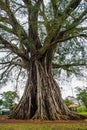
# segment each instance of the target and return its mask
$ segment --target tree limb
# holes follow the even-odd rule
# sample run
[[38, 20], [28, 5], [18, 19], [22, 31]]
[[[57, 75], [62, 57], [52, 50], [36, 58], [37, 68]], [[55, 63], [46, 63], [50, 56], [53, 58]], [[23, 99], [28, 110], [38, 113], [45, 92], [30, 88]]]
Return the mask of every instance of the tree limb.
[[83, 63], [76, 63], [68, 64], [64, 64], [58, 65], [60, 64], [53, 63], [52, 65], [54, 69], [60, 68], [64, 68], [65, 69], [66, 68], [79, 66], [87, 66], [87, 64]]
[[82, 0], [71, 0], [69, 4], [64, 11], [64, 14], [66, 14], [65, 16], [66, 18], [68, 14], [68, 17], [72, 11], [73, 12], [78, 6]]
[[[7, 15], [8, 13], [10, 23], [13, 29], [12, 29], [14, 34], [18, 37], [21, 44], [24, 44], [28, 49], [29, 47], [28, 38], [26, 33], [24, 29], [18, 22], [12, 11], [10, 9], [9, 5], [1, 1], [0, 2], [0, 8], [6, 12], [7, 12]], [[24, 43], [24, 39], [27, 39], [26, 43], [25, 41]]]
[[[57, 27], [52, 30], [52, 28], [50, 34], [46, 37], [44, 45], [40, 50], [40, 54], [42, 54], [42, 55], [47, 51], [49, 47], [53, 47], [51, 46], [55, 44], [56, 46], [58, 42], [63, 42], [72, 38], [80, 36], [82, 36], [78, 34], [78, 33], [74, 35], [71, 33], [73, 33], [73, 29], [74, 29], [74, 31], [77, 26], [77, 24], [78, 26], [84, 16], [87, 14], [87, 8], [86, 10], [82, 12], [80, 16], [73, 21], [74, 22], [70, 24], [66, 30], [59, 32], [59, 26], [55, 26]], [[53, 43], [52, 41], [53, 38]]]
[[[43, 1], [44, 0], [37, 0], [39, 1], [34, 1], [36, 2], [35, 5], [31, 5], [31, 8], [29, 5], [28, 9], [28, 13], [29, 15], [28, 19], [29, 31], [28, 31], [30, 39], [32, 40], [32, 44], [34, 47], [34, 49], [35, 47], [37, 51], [37, 48], [41, 47], [40, 38], [39, 40], [38, 33], [38, 15], [40, 8], [40, 6]], [[30, 2], [31, 2], [31, 1], [30, 0]], [[37, 42], [34, 42], [35, 41]]]
[[5, 47], [13, 52], [18, 55], [18, 56], [23, 58], [23, 57], [27, 58], [23, 52], [20, 51], [22, 50], [19, 50], [17, 46], [10, 43], [6, 40], [1, 37], [3, 36], [0, 36], [0, 41], [1, 43], [0, 44], [3, 45], [5, 46], [3, 47]]
[[9, 33], [13, 33], [14, 34], [13, 30], [10, 28], [2, 24], [0, 24], [0, 28], [5, 31]]
[[3, 18], [0, 14], [0, 21], [6, 23], [10, 24], [10, 22], [8, 18], [4, 17]]

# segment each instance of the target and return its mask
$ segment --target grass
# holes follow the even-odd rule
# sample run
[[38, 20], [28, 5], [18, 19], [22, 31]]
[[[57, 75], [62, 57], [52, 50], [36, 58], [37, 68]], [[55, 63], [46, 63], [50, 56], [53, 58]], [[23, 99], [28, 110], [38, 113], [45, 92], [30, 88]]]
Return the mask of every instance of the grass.
[[74, 125], [68, 124], [50, 124], [52, 125], [46, 124], [0, 124], [0, 130], [87, 130], [87, 125], [85, 124], [74, 124], [76, 125], [72, 124]]
[[79, 114], [87, 115], [87, 112], [79, 112]]

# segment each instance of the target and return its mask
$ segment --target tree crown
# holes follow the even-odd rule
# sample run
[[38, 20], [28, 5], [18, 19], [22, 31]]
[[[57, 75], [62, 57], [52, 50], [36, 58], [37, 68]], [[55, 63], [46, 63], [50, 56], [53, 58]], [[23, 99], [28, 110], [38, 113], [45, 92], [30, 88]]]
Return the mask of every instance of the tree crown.
[[[86, 65], [86, 62], [84, 62], [83, 57], [85, 57], [85, 53], [83, 45], [84, 42], [86, 42], [87, 36], [87, 27], [85, 23], [86, 23], [87, 17], [87, 2], [84, 0], [65, 0], [67, 1], [61, 0], [50, 0], [47, 2], [43, 0], [20, 0], [20, 2], [17, 0], [15, 3], [15, 0], [1, 0], [0, 3], [0, 11], [1, 9], [0, 16], [0, 52], [2, 52], [6, 54], [0, 58], [2, 60], [0, 68], [2, 74], [1, 75], [1, 79], [5, 78], [4, 79], [6, 82], [6, 78], [11, 70], [17, 66], [19, 74], [18, 74], [17, 78], [20, 76], [18, 75], [24, 71], [21, 68], [27, 69], [26, 62], [27, 61], [29, 62], [32, 57], [33, 60], [36, 56], [39, 59], [45, 55], [49, 55], [50, 51], [52, 56], [51, 60], [52, 59], [56, 58], [55, 53], [57, 54], [58, 61], [56, 65], [54, 62], [53, 67], [56, 68], [63, 68], [64, 70], [68, 70], [74, 72], [74, 67], [79, 65], [82, 66]], [[70, 57], [72, 61], [72, 63], [71, 64], [67, 62], [67, 54], [72, 54], [72, 53], [74, 54]], [[80, 58], [75, 60], [76, 55], [78, 55]], [[74, 51], [75, 49], [75, 53], [73, 53], [73, 49]], [[77, 51], [78, 49], [78, 54], [76, 53]], [[82, 51], [83, 49], [83, 53], [81, 53]]]

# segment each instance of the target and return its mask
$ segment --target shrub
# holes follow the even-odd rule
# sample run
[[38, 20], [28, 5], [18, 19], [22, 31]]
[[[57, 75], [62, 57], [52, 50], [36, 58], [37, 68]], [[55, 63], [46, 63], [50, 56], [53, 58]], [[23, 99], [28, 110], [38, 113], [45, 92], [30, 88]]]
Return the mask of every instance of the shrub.
[[87, 110], [85, 106], [81, 106], [77, 108], [77, 111], [80, 112], [86, 112]]

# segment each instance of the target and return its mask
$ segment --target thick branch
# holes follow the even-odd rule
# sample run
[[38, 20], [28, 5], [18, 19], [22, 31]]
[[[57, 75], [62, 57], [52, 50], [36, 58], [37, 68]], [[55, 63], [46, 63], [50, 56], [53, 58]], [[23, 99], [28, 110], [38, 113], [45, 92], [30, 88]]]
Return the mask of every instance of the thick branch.
[[19, 6], [19, 8], [27, 8], [26, 5], [24, 5], [15, 1], [13, 1], [11, 2]]
[[10, 50], [16, 54], [20, 57], [22, 57], [23, 59], [23, 57], [27, 58], [23, 52], [20, 52], [22, 51], [18, 49], [17, 46], [10, 43], [6, 40], [1, 37], [3, 36], [0, 36], [0, 41], [1, 43], [0, 44], [3, 45], [4, 45], [4, 47]]
[[49, 23], [49, 21], [45, 13], [45, 6], [43, 1], [42, 4], [42, 9], [40, 9], [40, 11], [39, 15], [42, 16], [44, 21], [42, 23], [41, 21], [39, 22], [43, 24], [41, 25], [44, 25], [46, 29], [47, 34], [48, 34], [50, 26], [48, 23]]
[[[10, 64], [8, 65], [6, 66], [8, 67], [5, 66], [4, 70], [0, 76], [0, 80], [2, 80], [3, 79], [5, 74], [6, 74], [7, 70], [8, 72], [11, 66]], [[5, 68], [6, 68], [6, 69], [5, 70]]]
[[57, 18], [58, 16], [57, 12], [58, 13], [57, 1], [55, 0], [51, 0], [52, 8], [53, 8], [54, 18]]
[[[16, 18], [13, 13], [10, 9], [9, 5], [1, 1], [0, 2], [0, 8], [6, 12], [7, 12], [7, 13], [9, 17], [10, 25], [11, 25], [13, 29], [12, 28], [13, 32], [12, 33], [16, 35], [19, 39], [20, 43], [25, 45], [27, 49], [28, 48], [30, 47], [28, 42], [28, 38], [26, 33], [22, 26], [19, 24]], [[25, 41], [24, 43], [24, 39], [27, 39], [26, 43]]]
[[[40, 0], [36, 1], [36, 2], [34, 6], [30, 5], [32, 6], [28, 6], [28, 12], [29, 16], [28, 20], [29, 30], [29, 36], [32, 42], [33, 46], [37, 47], [35, 48], [37, 49], [41, 47], [40, 38], [39, 40], [38, 33], [38, 13], [40, 9], [40, 6], [43, 0]], [[35, 43], [35, 41], [36, 41], [36, 42]]]
[[23, 68], [26, 68], [25, 64], [23, 62], [19, 61], [15, 61], [11, 60], [11, 61], [4, 62], [0, 62], [1, 65], [6, 65], [6, 63], [8, 67], [9, 63], [11, 65], [19, 66]]
[[[82, 19], [87, 13], [87, 9], [83, 12], [82, 12], [80, 16], [74, 20], [72, 24], [68, 26], [68, 28], [66, 30], [59, 32], [59, 26], [55, 26], [57, 27], [52, 30], [52, 28], [50, 34], [46, 37], [44, 45], [40, 50], [40, 52], [42, 55], [49, 49], [49, 45], [51, 48], [53, 44], [54, 47], [54, 43], [56, 46], [58, 42], [63, 42], [72, 38], [81, 36], [79, 33], [81, 32], [77, 32], [77, 35], [76, 32], [73, 36], [73, 28], [75, 31], [75, 28], [79, 25], [82, 20]], [[53, 38], [53, 43], [52, 41]]]
[[6, 23], [10, 24], [10, 22], [8, 18], [0, 16], [0, 21]]
[[[56, 45], [58, 43], [54, 41], [56, 40], [59, 39], [63, 39], [61, 38], [65, 39], [63, 37], [66, 32], [69, 32], [69, 34], [71, 33], [69, 31], [71, 30], [72, 32], [72, 29], [76, 27], [79, 23], [79, 22], [84, 15], [85, 15], [86, 11], [86, 10], [78, 17], [80, 18], [75, 19], [75, 20], [70, 26], [68, 29], [59, 33], [58, 34], [60, 26], [60, 25], [59, 26], [57, 22], [57, 26], [54, 28], [50, 30], [52, 31], [50, 31], [48, 36], [46, 37], [44, 45], [40, 50], [40, 53], [43, 55], [47, 50], [49, 46], [52, 42], [52, 39], [54, 43], [55, 42]], [[67, 8], [65, 12], [64, 13], [64, 14], [66, 17], [65, 13], [67, 13], [67, 9], [70, 8], [75, 9], [78, 5], [79, 4], [78, 2], [81, 2], [79, 1], [77, 2], [76, 0], [72, 1], [71, 1], [69, 6]], [[60, 20], [60, 24], [63, 24], [62, 23], [61, 18]], [[76, 2], [78, 3], [77, 6], [76, 4], [75, 6]], [[64, 17], [63, 19], [65, 19]]]
[[30, 3], [31, 5], [31, 0], [23, 0], [24, 3], [28, 6]]
[[87, 64], [83, 63], [78, 63], [66, 64], [58, 65], [60, 64], [53, 63], [52, 65], [54, 69], [60, 68], [64, 68], [65, 69], [66, 68], [79, 66], [87, 66]]
[[69, 16], [71, 12], [73, 12], [78, 6], [82, 0], [71, 0], [71, 2], [70, 3], [64, 11], [64, 14], [66, 14], [65, 17], [68, 15]]
[[2, 24], [0, 24], [0, 28], [5, 31], [9, 33], [13, 33], [14, 34], [13, 30], [10, 28]]
[[[77, 27], [80, 23], [82, 21], [82, 18], [87, 14], [87, 9], [84, 12], [81, 13], [81, 15], [79, 17], [75, 19], [71, 25], [68, 26], [67, 29], [59, 33], [59, 35], [56, 35], [57, 38], [56, 39], [59, 39], [60, 38], [60, 39], [68, 39], [66, 38], [68, 36], [70, 37], [69, 35], [74, 33], [73, 32], [74, 30], [76, 30], [76, 29], [78, 30]], [[77, 37], [80, 32], [77, 31], [77, 34], [74, 34], [77, 35]], [[87, 29], [87, 28], [82, 28], [82, 29]], [[57, 36], [59, 36], [57, 37]], [[58, 38], [58, 37], [60, 37]], [[71, 37], [72, 37], [72, 36]], [[64, 38], [65, 37], [65, 38]]]

